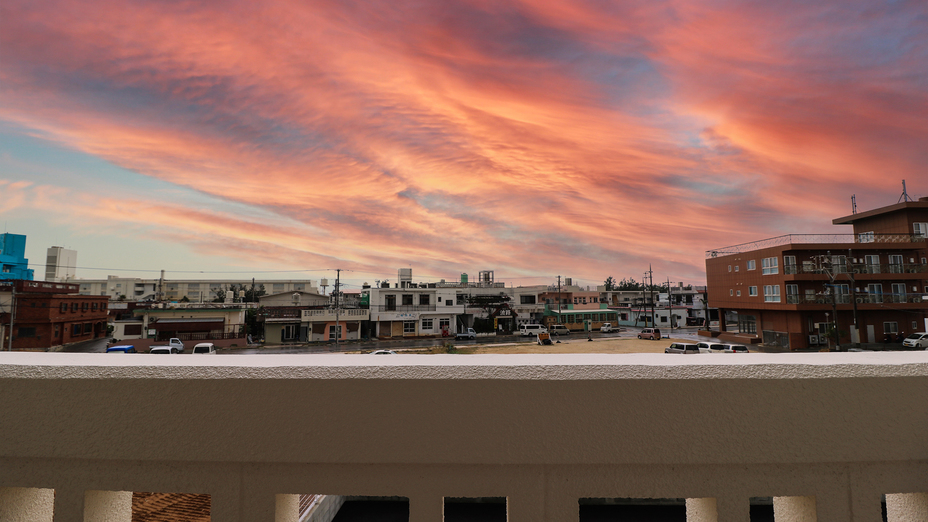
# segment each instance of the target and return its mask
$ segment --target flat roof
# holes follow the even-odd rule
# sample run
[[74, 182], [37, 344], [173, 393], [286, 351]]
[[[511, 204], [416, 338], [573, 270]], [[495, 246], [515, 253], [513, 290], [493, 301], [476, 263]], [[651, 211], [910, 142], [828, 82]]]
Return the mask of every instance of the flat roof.
[[902, 202], [892, 205], [887, 206], [834, 219], [832, 224], [852, 224], [856, 221], [876, 216], [900, 211], [911, 208], [922, 209], [928, 209], [928, 198], [921, 198], [917, 201], [910, 201]]

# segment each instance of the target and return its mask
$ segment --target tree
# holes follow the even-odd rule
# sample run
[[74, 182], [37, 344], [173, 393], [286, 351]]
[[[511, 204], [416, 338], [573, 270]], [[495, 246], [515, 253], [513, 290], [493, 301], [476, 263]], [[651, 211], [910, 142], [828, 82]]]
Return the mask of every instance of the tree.
[[617, 290], [632, 291], [642, 290], [642, 285], [636, 281], [632, 278], [623, 278], [617, 287]]
[[616, 289], [616, 283], [613, 277], [609, 276], [604, 282], [605, 291], [612, 291]]
[[180, 301], [180, 302], [184, 303], [188, 303], [190, 301], [188, 297], [189, 296], [184, 295]]
[[226, 295], [226, 291], [220, 288], [216, 290], [216, 298], [211, 302], [217, 303], [221, 303], [225, 301]]

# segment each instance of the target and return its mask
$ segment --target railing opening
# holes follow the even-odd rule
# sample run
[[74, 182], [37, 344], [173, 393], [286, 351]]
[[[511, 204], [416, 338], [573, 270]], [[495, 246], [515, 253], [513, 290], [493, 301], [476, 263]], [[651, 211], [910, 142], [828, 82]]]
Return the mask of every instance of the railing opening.
[[444, 522], [507, 522], [507, 499], [503, 497], [477, 497], [473, 498], [455, 497], [444, 497]]
[[211, 498], [209, 494], [171, 493], [142, 492], [132, 492], [132, 521], [159, 521], [166, 520], [190, 522], [210, 522]]
[[579, 502], [580, 522], [645, 521], [652, 522], [687, 522], [685, 500], [681, 498], [581, 498]]
[[[353, 496], [346, 499], [331, 522], [365, 522], [369, 521], [384, 522], [409, 522], [409, 500], [405, 497], [361, 497]], [[311, 522], [324, 522], [320, 519]]]

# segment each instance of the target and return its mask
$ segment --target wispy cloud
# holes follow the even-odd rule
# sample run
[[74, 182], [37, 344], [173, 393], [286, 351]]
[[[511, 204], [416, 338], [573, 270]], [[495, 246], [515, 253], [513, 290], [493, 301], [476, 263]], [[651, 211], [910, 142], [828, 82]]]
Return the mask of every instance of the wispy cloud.
[[[136, 2], [105, 0], [89, 4], [65, 0], [38, 3], [13, 0], [2, 3], [1, 117], [50, 142], [102, 158], [129, 171], [170, 182], [225, 201], [261, 209], [267, 219], [244, 223], [233, 214], [179, 211], [139, 193], [132, 204], [149, 205], [149, 218], [174, 240], [196, 245], [235, 238], [259, 259], [354, 263], [359, 267], [423, 266], [436, 273], [487, 268], [526, 276], [569, 272], [592, 280], [643, 270], [648, 261], [675, 279], [700, 280], [704, 249], [797, 230], [784, 227], [822, 227], [847, 209], [847, 197], [856, 190], [873, 196], [868, 206], [887, 204], [902, 178], [923, 179], [928, 160], [928, 6], [918, 2], [833, 2], [790, 6], [747, 2], [572, 2], [551, 0], [499, 2]], [[7, 214], [23, 202], [9, 197], [0, 210]], [[87, 204], [79, 212], [98, 212]]]

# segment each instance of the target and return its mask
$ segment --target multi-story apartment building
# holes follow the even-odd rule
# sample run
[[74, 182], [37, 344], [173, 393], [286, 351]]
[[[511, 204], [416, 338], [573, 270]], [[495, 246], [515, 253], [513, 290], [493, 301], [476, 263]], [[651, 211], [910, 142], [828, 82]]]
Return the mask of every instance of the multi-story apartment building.
[[[832, 224], [853, 226], [853, 235], [787, 235], [708, 251], [706, 263], [709, 304], [723, 311], [737, 311], [740, 336], [793, 349], [800, 349], [827, 343], [837, 331], [840, 342], [875, 342], [928, 327], [928, 245], [928, 197], [834, 219]], [[735, 333], [725, 331], [724, 321], [720, 338], [731, 338]]]
[[[223, 293], [227, 293], [232, 285], [251, 288], [252, 280], [222, 279], [186, 279], [182, 280], [157, 278], [153, 279], [133, 278], [126, 278], [115, 276], [108, 276], [106, 280], [80, 279], [72, 281], [78, 284], [80, 295], [107, 295], [110, 299], [139, 300], [154, 300], [179, 301], [185, 298], [192, 302], [210, 302], [218, 298]], [[313, 280], [257, 280], [253, 281], [256, 288], [263, 287], [267, 294], [276, 294], [288, 292], [318, 292]]]
[[[103, 337], [107, 334], [107, 299], [99, 296], [82, 296], [77, 294], [77, 285], [71, 284], [37, 281], [17, 280], [0, 283], [0, 338], [3, 342], [3, 348], [42, 350]], [[12, 325], [12, 345], [10, 345], [10, 329]]]

